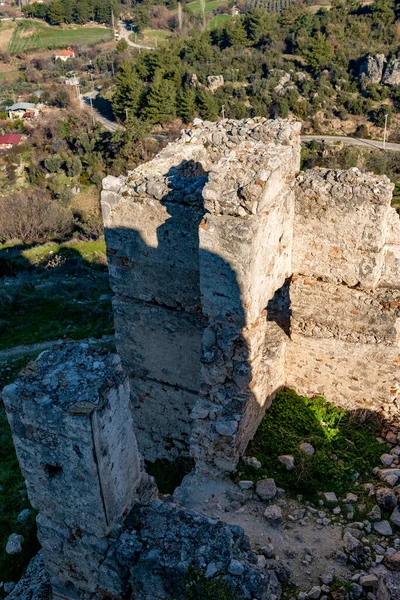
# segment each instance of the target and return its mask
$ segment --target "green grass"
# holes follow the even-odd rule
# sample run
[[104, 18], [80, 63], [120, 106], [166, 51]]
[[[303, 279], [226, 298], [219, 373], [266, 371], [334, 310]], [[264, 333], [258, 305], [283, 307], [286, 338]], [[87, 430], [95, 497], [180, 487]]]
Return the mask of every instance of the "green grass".
[[211, 19], [207, 25], [207, 29], [211, 30], [219, 27], [225, 24], [227, 20], [228, 20], [232, 17], [230, 15], [222, 14], [218, 15]]
[[154, 46], [161, 43], [165, 42], [172, 36], [172, 32], [167, 30], [159, 30], [148, 28], [144, 28], [137, 37], [135, 40], [135, 34], [130, 34], [130, 40], [133, 42], [141, 43], [145, 45]]
[[1, 72], [0, 73], [0, 81], [4, 82], [8, 82], [15, 81], [19, 76], [19, 71], [17, 70], [11, 70], [13, 71]]
[[0, 271], [11, 276], [0, 281], [0, 350], [24, 344], [31, 344], [65, 337], [76, 339], [87, 337], [100, 337], [113, 331], [111, 301], [107, 299], [100, 301], [99, 298], [110, 293], [105, 262], [105, 253], [104, 240], [93, 242], [80, 242], [55, 246], [36, 246], [29, 248], [17, 246], [0, 249]]
[[[20, 471], [13, 444], [10, 429], [6, 418], [4, 409], [1, 402], [0, 409], [0, 486], [4, 489], [0, 489], [0, 580], [5, 582], [10, 581], [17, 582], [31, 559], [35, 555], [39, 548], [36, 536], [35, 513], [33, 512], [28, 522], [23, 524], [17, 522], [17, 516], [24, 508], [30, 508], [29, 502], [26, 496], [23, 477]], [[36, 354], [12, 360], [0, 366], [0, 388], [14, 380], [19, 372], [32, 358], [36, 358]], [[7, 555], [5, 549], [8, 538], [11, 533], [22, 534], [25, 539], [22, 553], [14, 556]]]
[[[318, 491], [332, 491], [341, 496], [354, 488], [354, 481], [371, 481], [371, 470], [380, 463], [379, 458], [386, 448], [377, 442], [378, 422], [373, 420], [361, 423], [357, 417], [327, 402], [322, 398], [310, 399], [299, 396], [291, 390], [279, 392], [271, 407], [267, 412], [247, 453], [256, 457], [262, 463], [262, 469], [255, 469], [239, 463], [237, 477], [256, 480], [266, 477], [271, 477], [289, 493], [300, 493], [310, 499], [315, 499]], [[278, 456], [291, 453], [295, 459], [295, 468], [290, 472], [279, 462]], [[315, 454], [310, 457], [299, 451], [299, 444], [304, 441], [311, 443], [315, 449]]]
[[[225, 0], [209, 0], [205, 5], [205, 10], [206, 14], [210, 13], [222, 5], [227, 3]], [[201, 9], [200, 0], [196, 0], [195, 2], [191, 2], [186, 5], [186, 8], [194, 15], [199, 16], [201, 13]]]
[[18, 22], [9, 45], [9, 50], [10, 54], [32, 50], [41, 50], [63, 48], [79, 43], [87, 45], [99, 43], [106, 39], [112, 39], [112, 33], [110, 29], [99, 27], [78, 27], [70, 28], [50, 27], [43, 23], [30, 20], [23, 20]]

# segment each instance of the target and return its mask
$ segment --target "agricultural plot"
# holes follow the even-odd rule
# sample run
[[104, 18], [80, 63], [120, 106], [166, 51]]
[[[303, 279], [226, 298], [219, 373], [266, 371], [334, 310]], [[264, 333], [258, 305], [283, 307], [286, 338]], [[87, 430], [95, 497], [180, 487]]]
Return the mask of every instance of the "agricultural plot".
[[293, 4], [293, 0], [251, 0], [250, 3], [251, 8], [260, 8], [265, 10], [268, 12], [280, 12], [287, 8]]
[[103, 27], [77, 27], [65, 29], [56, 27], [51, 27], [39, 22], [28, 20], [19, 21], [9, 44], [9, 50], [10, 54], [33, 50], [43, 50], [61, 48], [65, 48], [71, 45], [82, 43], [87, 45], [99, 43], [103, 41], [108, 41], [112, 36], [111, 30]]
[[[209, 0], [205, 5], [205, 10], [206, 14], [210, 13], [216, 9], [221, 5], [226, 4], [226, 0]], [[197, 16], [201, 14], [200, 0], [196, 0], [195, 2], [191, 2], [186, 5], [186, 9], [192, 13], [192, 14]]]

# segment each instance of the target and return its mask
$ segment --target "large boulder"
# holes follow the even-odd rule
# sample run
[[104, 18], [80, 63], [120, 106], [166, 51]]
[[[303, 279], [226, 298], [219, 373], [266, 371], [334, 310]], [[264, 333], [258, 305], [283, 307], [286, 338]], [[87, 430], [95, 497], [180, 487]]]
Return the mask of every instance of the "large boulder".
[[360, 66], [359, 75], [367, 79], [367, 82], [371, 84], [377, 84], [381, 82], [383, 74], [384, 66], [386, 62], [386, 57], [382, 54], [378, 54], [374, 56], [369, 55], [365, 57]]
[[389, 62], [385, 71], [383, 78], [382, 83], [393, 86], [400, 85], [400, 59], [394, 59]]

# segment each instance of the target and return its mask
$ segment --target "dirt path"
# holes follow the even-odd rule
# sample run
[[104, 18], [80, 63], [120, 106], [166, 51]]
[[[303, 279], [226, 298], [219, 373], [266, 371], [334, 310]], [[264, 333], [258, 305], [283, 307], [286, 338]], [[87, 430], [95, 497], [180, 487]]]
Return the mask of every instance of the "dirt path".
[[[65, 340], [60, 339], [54, 340], [39, 342], [34, 344], [28, 345], [22, 345], [11, 348], [0, 350], [0, 363], [16, 357], [21, 357], [28, 354], [39, 353], [51, 347], [51, 346]], [[114, 340], [114, 335], [107, 335], [102, 338], [97, 340], [93, 339], [87, 340], [78, 340], [81, 341], [90, 341], [90, 343], [108, 343]]]
[[49, 348], [54, 344], [61, 340], [53, 340], [51, 341], [45, 341], [30, 345], [22, 345], [7, 349], [0, 350], [0, 362], [6, 361], [12, 358], [20, 357], [29, 354], [36, 352], [40, 352]]

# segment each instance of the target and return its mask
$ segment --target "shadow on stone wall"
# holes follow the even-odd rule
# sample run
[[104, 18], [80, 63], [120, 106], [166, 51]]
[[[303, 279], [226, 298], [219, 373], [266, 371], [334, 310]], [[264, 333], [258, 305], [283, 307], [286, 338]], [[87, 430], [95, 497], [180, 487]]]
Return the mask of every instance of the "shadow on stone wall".
[[[155, 199], [136, 197], [128, 206], [132, 226], [105, 228], [115, 319], [117, 348], [125, 368], [131, 379], [131, 395], [139, 447], [146, 460], [171, 459], [191, 454], [202, 467], [209, 463], [222, 469], [231, 471], [253, 435], [270, 401], [264, 404], [255, 388], [260, 369], [253, 374], [253, 364], [267, 345], [270, 349], [276, 342], [276, 331], [269, 341], [265, 310], [260, 318], [262, 322], [256, 345], [249, 350], [249, 325], [246, 321], [246, 311], [235, 271], [222, 257], [201, 248], [199, 229], [209, 227], [202, 194], [208, 177], [199, 161], [185, 161], [162, 176], [168, 180], [168, 192], [163, 194], [154, 182], [151, 191]], [[283, 288], [284, 305], [288, 297], [288, 283]], [[273, 320], [280, 320], [278, 302]], [[288, 326], [286, 313], [281, 319]]]

